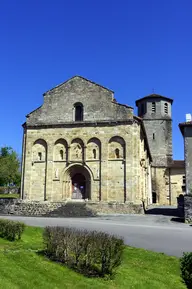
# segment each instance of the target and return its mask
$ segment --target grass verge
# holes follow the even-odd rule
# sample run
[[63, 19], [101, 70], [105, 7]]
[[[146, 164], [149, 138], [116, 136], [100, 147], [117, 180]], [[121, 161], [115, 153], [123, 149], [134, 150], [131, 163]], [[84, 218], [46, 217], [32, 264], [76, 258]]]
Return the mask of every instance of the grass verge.
[[42, 235], [42, 229], [34, 227], [27, 227], [20, 241], [10, 242], [0, 238], [0, 288], [7, 289], [63, 289], [63, 288], [70, 289], [82, 288], [101, 289], [130, 289], [179, 289], [186, 288], [182, 282], [180, 276], [179, 263], [179, 259], [175, 257], [170, 257], [163, 254], [156, 253], [141, 249], [126, 247], [123, 258], [123, 262], [113, 280], [106, 280], [98, 278], [87, 278], [59, 264], [50, 261], [37, 252], [43, 250]]
[[20, 195], [18, 194], [0, 194], [0, 199], [15, 199], [20, 198]]

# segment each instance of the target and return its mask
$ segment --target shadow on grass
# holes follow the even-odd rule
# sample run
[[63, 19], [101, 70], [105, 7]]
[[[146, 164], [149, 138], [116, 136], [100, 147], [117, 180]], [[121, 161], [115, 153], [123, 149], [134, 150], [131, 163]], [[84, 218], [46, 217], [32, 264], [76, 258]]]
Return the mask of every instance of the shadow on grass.
[[35, 253], [40, 256], [41, 256], [50, 261], [65, 267], [72, 270], [77, 273], [83, 275], [84, 277], [91, 278], [99, 278], [108, 280], [109, 278], [110, 280], [114, 279], [116, 273], [114, 270], [113, 274], [105, 275], [103, 275], [99, 269], [98, 270], [97, 266], [82, 266], [80, 267], [73, 264], [67, 264], [57, 260], [48, 255], [47, 255], [45, 250], [39, 250]]

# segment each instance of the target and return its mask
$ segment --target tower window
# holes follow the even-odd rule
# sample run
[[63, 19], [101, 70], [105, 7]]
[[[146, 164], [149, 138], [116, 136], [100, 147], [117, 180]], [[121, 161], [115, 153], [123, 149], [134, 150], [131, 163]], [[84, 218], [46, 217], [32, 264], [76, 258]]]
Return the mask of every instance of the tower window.
[[116, 158], [119, 158], [120, 157], [120, 153], [118, 148], [115, 149], [115, 154]]
[[164, 103], [164, 113], [167, 114], [168, 114], [168, 103]]
[[142, 116], [145, 112], [145, 107], [143, 102], [141, 105], [141, 110], [140, 111]]
[[155, 113], [156, 111], [156, 103], [154, 102], [152, 102], [152, 113]]
[[64, 154], [63, 155], [63, 150], [60, 150], [60, 159], [63, 160]]
[[153, 140], [155, 140], [155, 133], [153, 133]]
[[83, 107], [82, 103], [76, 103], [75, 105], [74, 103], [75, 113], [75, 121], [83, 121]]

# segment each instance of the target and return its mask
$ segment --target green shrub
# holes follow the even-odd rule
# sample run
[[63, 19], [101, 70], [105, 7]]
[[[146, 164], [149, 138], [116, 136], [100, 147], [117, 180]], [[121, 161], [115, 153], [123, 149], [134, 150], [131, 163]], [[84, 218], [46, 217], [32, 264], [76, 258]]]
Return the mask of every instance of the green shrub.
[[121, 263], [122, 255], [124, 247], [124, 244], [122, 239], [107, 234], [102, 232], [97, 232], [95, 231], [91, 232], [84, 230], [80, 230], [71, 228], [59, 227], [46, 227], [43, 234], [43, 238], [45, 247], [45, 254], [51, 259], [55, 261], [60, 262], [86, 275], [90, 276], [111, 276], [114, 274], [115, 270]]
[[187, 287], [187, 288], [192, 289], [192, 252], [190, 253], [184, 253], [182, 258], [180, 260], [181, 276]]
[[25, 224], [21, 222], [18, 222], [5, 219], [0, 219], [0, 237], [8, 239], [8, 240], [13, 241], [17, 239], [19, 240], [20, 239], [25, 227]]

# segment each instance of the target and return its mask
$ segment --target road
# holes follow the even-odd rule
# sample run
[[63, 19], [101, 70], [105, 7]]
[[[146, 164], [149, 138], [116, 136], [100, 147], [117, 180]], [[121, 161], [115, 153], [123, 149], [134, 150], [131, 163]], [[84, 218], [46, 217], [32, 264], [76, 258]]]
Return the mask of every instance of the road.
[[125, 215], [109, 216], [103, 216], [92, 218], [55, 218], [33, 217], [3, 216], [0, 217], [9, 219], [22, 221], [26, 223], [27, 225], [43, 227], [48, 226], [67, 226], [91, 230], [99, 230], [114, 234], [123, 237], [126, 244], [135, 247], [148, 249], [153, 251], [165, 253], [165, 254], [179, 257], [182, 256], [183, 252], [187, 252], [192, 251], [192, 227], [186, 224], [174, 222], [171, 221], [171, 217], [158, 215]]

